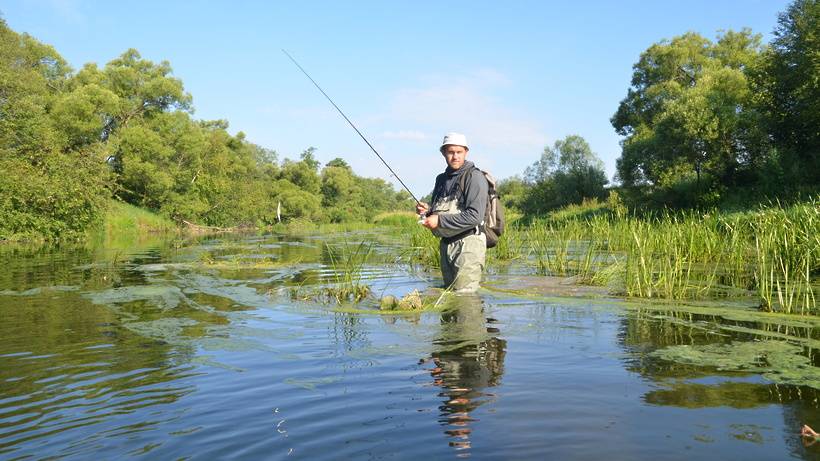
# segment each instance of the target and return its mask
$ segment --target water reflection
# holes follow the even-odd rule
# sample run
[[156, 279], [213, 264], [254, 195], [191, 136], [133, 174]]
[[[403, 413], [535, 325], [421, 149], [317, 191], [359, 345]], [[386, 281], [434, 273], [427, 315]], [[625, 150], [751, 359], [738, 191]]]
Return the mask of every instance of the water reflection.
[[444, 433], [452, 439], [448, 444], [459, 451], [464, 450], [463, 455], [468, 455], [471, 447], [471, 423], [477, 420], [470, 415], [480, 406], [492, 400], [495, 396], [486, 389], [499, 385], [504, 369], [504, 360], [506, 348], [506, 341], [497, 337], [499, 329], [487, 325], [495, 320], [486, 318], [481, 298], [474, 295], [461, 295], [453, 297], [447, 310], [441, 314], [441, 335], [434, 341], [435, 351], [430, 357], [435, 366], [430, 372], [434, 384], [441, 387], [443, 391], [438, 395], [445, 399], [440, 407], [439, 422], [445, 428]]
[[[782, 436], [793, 457], [811, 459], [820, 456], [820, 445], [805, 442], [798, 436], [801, 425], [820, 426], [820, 392], [817, 388], [818, 356], [815, 344], [819, 332], [809, 320], [778, 318], [766, 320], [731, 311], [700, 312], [666, 311], [661, 308], [639, 309], [622, 317], [619, 341], [628, 354], [625, 360], [627, 369], [653, 381], [658, 386], [642, 395], [642, 400], [647, 404], [692, 409], [727, 407], [737, 409], [763, 408], [775, 404], [781, 409], [785, 430]], [[756, 443], [764, 443], [761, 433], [772, 428], [735, 423], [727, 426], [733, 438]], [[686, 351], [690, 349], [698, 353], [689, 363], [665, 359], [662, 351]], [[724, 350], [736, 352], [717, 357], [702, 351]], [[796, 384], [782, 384], [777, 381], [792, 379]], [[712, 363], [697, 363], [697, 357]], [[759, 370], [774, 370], [774, 373], [764, 373]], [[794, 351], [792, 357], [783, 351]], [[812, 385], [799, 385], [803, 381]]]
[[[118, 316], [109, 309], [91, 304], [76, 293], [63, 294], [59, 298], [47, 294], [15, 298], [13, 305], [0, 297], [0, 310], [3, 320], [0, 327], [0, 456], [25, 457], [38, 455], [37, 447], [72, 435], [70, 443], [64, 443], [59, 456], [77, 455], [112, 434], [125, 436], [150, 430], [163, 421], [177, 417], [172, 413], [148, 409], [175, 402], [195, 389], [183, 379], [192, 376], [194, 367], [188, 364], [192, 352], [157, 341], [153, 341], [122, 328]], [[140, 425], [123, 424], [123, 415], [138, 413]]]

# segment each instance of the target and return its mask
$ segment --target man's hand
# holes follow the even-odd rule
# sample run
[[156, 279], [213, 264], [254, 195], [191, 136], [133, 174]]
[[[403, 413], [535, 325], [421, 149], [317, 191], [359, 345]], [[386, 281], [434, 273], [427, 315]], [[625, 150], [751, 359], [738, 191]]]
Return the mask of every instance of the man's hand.
[[429, 210], [429, 206], [427, 203], [423, 202], [418, 202], [416, 206], [416, 210], [419, 215], [421, 216], [425, 216]]
[[424, 221], [422, 225], [427, 228], [432, 230], [437, 228], [439, 224], [439, 219], [438, 215], [434, 214], [429, 216], [428, 216]]

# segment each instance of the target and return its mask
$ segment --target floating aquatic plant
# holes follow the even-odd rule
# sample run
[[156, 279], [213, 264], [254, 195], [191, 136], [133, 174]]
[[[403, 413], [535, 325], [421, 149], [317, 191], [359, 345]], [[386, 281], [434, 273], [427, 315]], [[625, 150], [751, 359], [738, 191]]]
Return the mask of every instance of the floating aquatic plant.
[[757, 341], [735, 342], [728, 344], [713, 344], [692, 346], [688, 345], [671, 346], [652, 352], [650, 356], [682, 364], [709, 367], [724, 371], [734, 371], [760, 373], [773, 382], [781, 384], [804, 385], [820, 390], [820, 368], [813, 366], [809, 358], [804, 352], [804, 347], [784, 341], [767, 340], [769, 341]]

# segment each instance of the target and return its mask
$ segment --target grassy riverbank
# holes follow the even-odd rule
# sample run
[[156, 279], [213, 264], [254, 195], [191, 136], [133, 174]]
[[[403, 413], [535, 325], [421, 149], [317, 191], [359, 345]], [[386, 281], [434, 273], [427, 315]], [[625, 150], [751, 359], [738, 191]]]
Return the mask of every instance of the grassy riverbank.
[[[630, 297], [673, 300], [746, 299], [766, 311], [805, 314], [819, 314], [816, 297], [820, 287], [820, 202], [816, 199], [786, 207], [776, 204], [745, 212], [666, 212], [636, 218], [617, 206], [595, 202], [566, 208], [526, 223], [513, 223], [496, 248], [488, 252], [488, 264], [493, 271], [511, 260], [522, 260], [531, 266], [533, 272], [542, 275], [575, 277], [576, 283], [607, 286], [613, 293]], [[412, 239], [416, 260], [436, 267], [438, 256], [437, 242], [423, 229], [414, 229]]]
[[103, 226], [106, 235], [140, 234], [154, 234], [176, 232], [178, 228], [176, 224], [170, 219], [144, 209], [116, 200], [111, 200], [105, 215]]
[[173, 235], [181, 232], [180, 228], [170, 219], [144, 209], [119, 201], [111, 199], [108, 204], [102, 223], [87, 236], [90, 241], [101, 239], [106, 242], [135, 242], [146, 239], [150, 239], [165, 235]]

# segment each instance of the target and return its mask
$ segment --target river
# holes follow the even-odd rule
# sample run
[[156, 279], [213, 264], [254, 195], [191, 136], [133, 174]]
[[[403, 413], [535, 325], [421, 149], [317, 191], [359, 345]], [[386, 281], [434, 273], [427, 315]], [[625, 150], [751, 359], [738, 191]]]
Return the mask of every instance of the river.
[[[438, 311], [406, 314], [379, 312], [376, 299], [386, 294], [402, 296], [414, 290], [427, 292], [441, 280], [435, 272], [407, 264], [406, 239], [380, 230], [312, 235], [234, 235], [97, 245], [62, 249], [6, 247], [0, 249], [0, 459], [419, 459], [486, 459], [637, 460], [818, 458], [818, 447], [804, 445], [798, 435], [802, 423], [820, 427], [816, 349], [820, 322], [797, 317], [767, 316], [728, 306], [691, 307], [668, 304], [632, 303], [605, 295], [565, 296], [540, 291], [525, 267], [490, 268], [487, 287], [474, 296], [445, 296]], [[336, 249], [354, 245], [366, 241], [371, 254], [359, 274], [372, 291], [371, 298], [353, 310], [298, 294], [338, 282]]]

